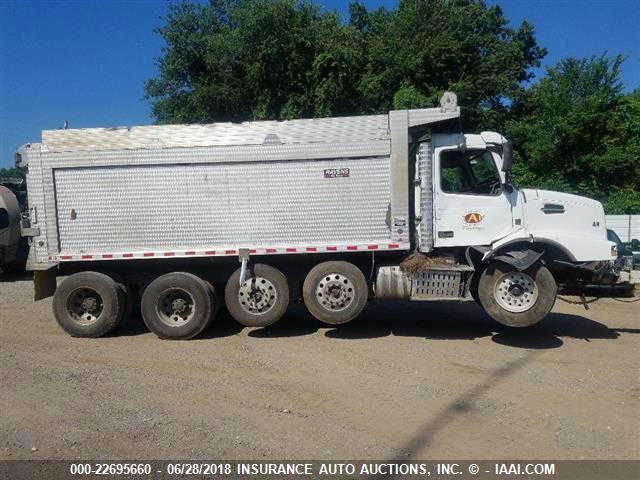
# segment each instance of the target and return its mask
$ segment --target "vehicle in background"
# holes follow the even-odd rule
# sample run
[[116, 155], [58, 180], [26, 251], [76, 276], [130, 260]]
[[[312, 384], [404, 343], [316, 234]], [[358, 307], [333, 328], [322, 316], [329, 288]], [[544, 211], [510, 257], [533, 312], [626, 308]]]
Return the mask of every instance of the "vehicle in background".
[[[558, 289], [597, 283], [615, 283], [616, 244], [607, 239], [603, 205], [595, 200], [559, 192], [515, 188], [510, 180], [512, 144], [496, 131], [476, 134], [450, 133], [461, 113], [454, 93], [445, 93], [439, 108], [399, 110], [380, 115], [276, 121], [42, 131], [42, 142], [26, 144], [17, 151], [17, 166], [28, 168], [29, 215], [21, 233], [31, 240], [27, 269], [33, 270], [36, 299], [52, 295], [55, 319], [70, 335], [97, 337], [115, 328], [129, 309], [136, 289], [141, 293], [141, 312], [146, 325], [161, 338], [185, 339], [199, 334], [215, 316], [223, 299], [231, 315], [244, 326], [264, 327], [282, 318], [291, 298], [301, 298], [312, 315], [327, 325], [343, 325], [360, 315], [369, 298], [420, 301], [463, 299], [471, 295], [493, 319], [507, 326], [526, 327], [541, 321], [553, 307]], [[56, 275], [68, 275], [56, 288]]]
[[635, 269], [640, 269], [640, 240], [638, 240], [640, 233], [640, 214], [611, 214], [605, 216], [607, 227], [615, 232], [617, 241], [622, 241], [622, 245], [624, 246], [625, 256], [632, 255]]
[[634, 264], [634, 268], [639, 268], [640, 266], [640, 240], [636, 239], [632, 239], [628, 244], [628, 247], [631, 251], [633, 256]]
[[18, 202], [23, 212], [26, 207], [27, 201], [27, 191], [26, 182], [24, 178], [18, 177], [0, 177], [0, 186], [7, 188], [15, 195]]
[[634, 257], [633, 253], [630, 248], [625, 245], [621, 240], [615, 231], [611, 229], [607, 229], [607, 239], [615, 243], [618, 252], [618, 256], [614, 263], [617, 268], [621, 270], [628, 271], [634, 268]]
[[10, 189], [0, 184], [0, 274], [15, 267], [19, 259], [19, 251], [21, 240], [20, 228], [21, 210], [20, 205], [16, 196]]

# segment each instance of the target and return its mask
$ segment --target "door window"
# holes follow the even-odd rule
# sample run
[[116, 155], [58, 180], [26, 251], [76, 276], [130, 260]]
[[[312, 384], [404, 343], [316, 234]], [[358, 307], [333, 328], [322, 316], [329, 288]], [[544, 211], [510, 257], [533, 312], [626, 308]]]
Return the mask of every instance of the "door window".
[[441, 188], [443, 192], [451, 193], [485, 195], [499, 195], [501, 182], [491, 151], [484, 150], [468, 150], [464, 151], [456, 150], [449, 150], [441, 152], [440, 159]]

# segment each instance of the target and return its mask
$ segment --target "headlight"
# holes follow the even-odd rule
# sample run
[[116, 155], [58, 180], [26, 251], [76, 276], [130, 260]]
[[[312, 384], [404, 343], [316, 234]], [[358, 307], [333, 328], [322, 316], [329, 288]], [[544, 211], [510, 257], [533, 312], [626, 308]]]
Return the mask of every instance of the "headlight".
[[616, 245], [612, 245], [611, 248], [611, 256], [615, 258], [619, 257], [618, 256], [617, 246]]

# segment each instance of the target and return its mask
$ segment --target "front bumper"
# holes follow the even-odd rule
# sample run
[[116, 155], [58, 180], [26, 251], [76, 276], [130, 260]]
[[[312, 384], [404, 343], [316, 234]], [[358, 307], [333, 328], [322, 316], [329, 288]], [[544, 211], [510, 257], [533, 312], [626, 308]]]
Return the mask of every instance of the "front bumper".
[[616, 265], [615, 261], [570, 262], [555, 260], [555, 264], [565, 272], [564, 278], [568, 284], [581, 285], [599, 285], [610, 286], [616, 283], [620, 276], [620, 267]]
[[611, 285], [616, 283], [620, 276], [620, 266], [614, 261], [601, 261], [599, 262], [589, 262], [588, 270], [591, 274], [590, 284]]

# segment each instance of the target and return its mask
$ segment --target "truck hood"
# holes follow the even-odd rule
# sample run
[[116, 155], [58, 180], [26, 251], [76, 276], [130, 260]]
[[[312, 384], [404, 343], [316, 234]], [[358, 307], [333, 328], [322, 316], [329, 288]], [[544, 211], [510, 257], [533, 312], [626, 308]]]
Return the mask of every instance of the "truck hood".
[[588, 206], [592, 208], [601, 209], [603, 208], [601, 202], [590, 198], [567, 193], [548, 190], [534, 189], [524, 189], [520, 190], [525, 194], [527, 201], [533, 200], [546, 201], [553, 203], [570, 204]]
[[566, 232], [574, 236], [606, 239], [606, 226], [603, 206], [600, 202], [586, 197], [555, 191], [532, 189], [521, 189], [523, 195], [525, 215], [528, 229], [533, 233], [537, 231], [544, 232]]

